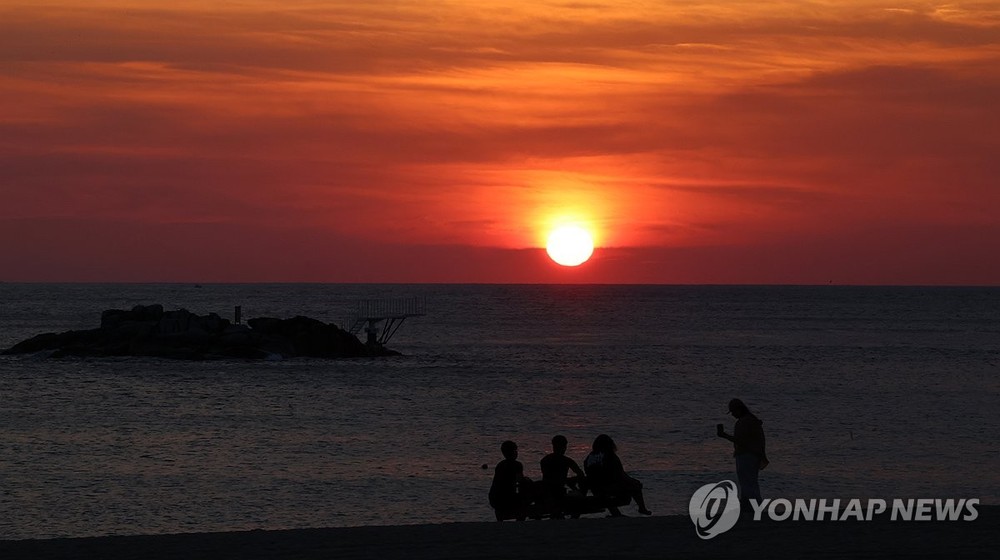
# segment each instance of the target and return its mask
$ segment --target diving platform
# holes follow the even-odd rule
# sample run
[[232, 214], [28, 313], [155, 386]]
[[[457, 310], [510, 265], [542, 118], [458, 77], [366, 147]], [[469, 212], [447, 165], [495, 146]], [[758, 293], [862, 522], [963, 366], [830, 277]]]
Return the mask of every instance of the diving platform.
[[399, 329], [406, 318], [426, 315], [426, 298], [413, 298], [395, 298], [367, 299], [359, 301], [354, 315], [347, 321], [348, 331], [357, 336], [363, 329], [367, 336], [366, 342], [370, 345], [385, 345]]

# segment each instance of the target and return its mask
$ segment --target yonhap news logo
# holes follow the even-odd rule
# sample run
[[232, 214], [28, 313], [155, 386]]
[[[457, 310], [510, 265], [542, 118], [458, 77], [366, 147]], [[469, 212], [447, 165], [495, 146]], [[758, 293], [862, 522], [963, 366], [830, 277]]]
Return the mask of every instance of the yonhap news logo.
[[[772, 521], [872, 521], [879, 518], [887, 518], [892, 521], [916, 522], [931, 521], [974, 521], [978, 518], [980, 499], [877, 499], [791, 499], [779, 498], [746, 501], [752, 511], [752, 521], [758, 522], [766, 518]], [[696, 490], [689, 503], [689, 513], [698, 535], [702, 539], [711, 539], [733, 528], [740, 518], [741, 503], [738, 497], [736, 484], [728, 479], [720, 482], [705, 485]]]
[[689, 513], [695, 525], [698, 536], [703, 539], [710, 539], [731, 529], [736, 523], [740, 516], [740, 505], [737, 494], [737, 485], [728, 479], [717, 483], [704, 485], [694, 493], [689, 503]]

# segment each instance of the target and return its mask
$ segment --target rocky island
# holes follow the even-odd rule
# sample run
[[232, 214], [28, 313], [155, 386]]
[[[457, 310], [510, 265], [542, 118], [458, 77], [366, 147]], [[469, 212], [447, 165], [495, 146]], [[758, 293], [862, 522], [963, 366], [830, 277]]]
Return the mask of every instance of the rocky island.
[[50, 352], [53, 357], [79, 356], [84, 357], [135, 356], [198, 360], [233, 358], [244, 359], [277, 359], [301, 357], [330, 358], [349, 358], [400, 355], [376, 343], [365, 344], [354, 335], [338, 326], [303, 316], [285, 319], [263, 317], [250, 319], [244, 324], [234, 324], [214, 313], [199, 316], [184, 309], [164, 312], [163, 305], [137, 306], [130, 310], [109, 309], [102, 313], [100, 327], [96, 329], [40, 334], [3, 351], [4, 355]]

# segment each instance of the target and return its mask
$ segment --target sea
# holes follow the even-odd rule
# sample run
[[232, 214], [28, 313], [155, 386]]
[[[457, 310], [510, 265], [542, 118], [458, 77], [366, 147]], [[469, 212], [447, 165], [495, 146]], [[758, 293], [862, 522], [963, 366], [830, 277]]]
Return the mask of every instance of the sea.
[[403, 355], [389, 358], [183, 361], [143, 358], [54, 358], [41, 355], [0, 356], [0, 539], [18, 539], [492, 521], [487, 494], [503, 440], [517, 441], [527, 476], [539, 478], [538, 464], [556, 433], [569, 438], [569, 455], [581, 463], [598, 433], [613, 436], [626, 469], [643, 483], [647, 503], [656, 515], [686, 514], [691, 494], [704, 484], [735, 478], [731, 443], [716, 437], [716, 423], [733, 429], [727, 401], [740, 397], [763, 422], [771, 465], [760, 474], [764, 498], [977, 498], [984, 504], [1000, 504], [1000, 288], [950, 287], [527, 285], [157, 284], [2, 284], [0, 288], [0, 349], [40, 333], [97, 328], [103, 310], [151, 304], [232, 318], [238, 305], [244, 318], [308, 316], [345, 327], [362, 300], [418, 299], [427, 314], [405, 319], [387, 345]]

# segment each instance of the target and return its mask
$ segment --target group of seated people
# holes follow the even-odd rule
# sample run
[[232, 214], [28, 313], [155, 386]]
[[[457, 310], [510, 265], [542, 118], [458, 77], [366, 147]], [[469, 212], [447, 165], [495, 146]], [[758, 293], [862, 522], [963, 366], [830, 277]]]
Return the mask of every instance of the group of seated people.
[[524, 467], [518, 460], [517, 444], [509, 440], [502, 443], [501, 450], [504, 459], [497, 464], [489, 495], [489, 502], [495, 512], [497, 520], [536, 518], [549, 517], [558, 520], [566, 516], [577, 517], [581, 514], [602, 512], [606, 509], [612, 516], [622, 516], [619, 508], [634, 500], [640, 514], [651, 515], [644, 501], [641, 482], [627, 474], [617, 454], [617, 447], [610, 436], [603, 434], [594, 439], [591, 451], [584, 461], [583, 469], [572, 459], [566, 456], [568, 441], [564, 436], [558, 435], [552, 438], [552, 452], [541, 460], [542, 481], [533, 481], [524, 475]]

